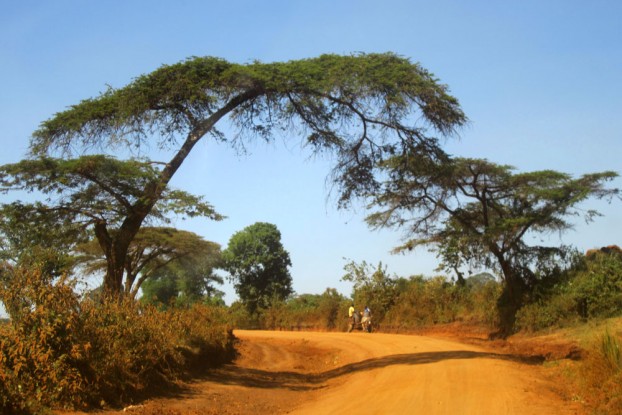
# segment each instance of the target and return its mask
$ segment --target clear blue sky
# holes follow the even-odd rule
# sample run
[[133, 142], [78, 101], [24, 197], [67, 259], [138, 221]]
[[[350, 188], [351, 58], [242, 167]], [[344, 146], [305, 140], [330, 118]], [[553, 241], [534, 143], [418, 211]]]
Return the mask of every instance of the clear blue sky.
[[[622, 1], [578, 0], [470, 1], [357, 0], [175, 1], [22, 1], [0, 2], [0, 116], [1, 164], [16, 162], [25, 156], [29, 138], [40, 122], [80, 100], [98, 95], [108, 84], [119, 88], [139, 75], [192, 56], [210, 55], [241, 63], [257, 60], [268, 62], [312, 57], [323, 53], [394, 52], [419, 62], [449, 86], [471, 121], [458, 140], [447, 142], [446, 148], [453, 155], [486, 158], [497, 163], [512, 164], [522, 171], [552, 169], [577, 175], [604, 170], [622, 170]], [[384, 262], [390, 272], [404, 277], [415, 274], [434, 275], [435, 256], [422, 249], [406, 256], [389, 255], [390, 248], [400, 243], [400, 233], [392, 231], [372, 232], [363, 224], [364, 210], [338, 212], [325, 182], [331, 160], [313, 160], [295, 142], [250, 147], [248, 156], [240, 157], [226, 147], [207, 142], [198, 147], [174, 179], [174, 186], [205, 196], [228, 220], [217, 223], [204, 220], [179, 221], [174, 224], [226, 246], [232, 234], [257, 221], [274, 222], [282, 233], [283, 245], [291, 253], [294, 288], [298, 293], [319, 293], [332, 286], [349, 295], [351, 286], [340, 281], [346, 260]], [[562, 241], [584, 249], [622, 243], [622, 204], [588, 203], [584, 208], [596, 208], [606, 215], [587, 227], [578, 219], [575, 231], [550, 237], [553, 244]], [[229, 303], [234, 297], [231, 286], [225, 287]], [[612, 184], [622, 188], [621, 179]]]

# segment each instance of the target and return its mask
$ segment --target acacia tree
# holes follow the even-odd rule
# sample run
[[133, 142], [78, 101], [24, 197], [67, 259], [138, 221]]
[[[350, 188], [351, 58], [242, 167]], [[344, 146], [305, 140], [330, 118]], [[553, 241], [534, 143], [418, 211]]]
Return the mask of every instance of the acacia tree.
[[69, 272], [73, 269], [74, 261], [71, 251], [72, 247], [87, 237], [82, 226], [77, 224], [61, 220], [55, 215], [40, 214], [43, 207], [42, 203], [28, 204], [15, 202], [0, 206], [0, 261], [5, 261], [9, 264], [27, 267], [36, 267], [42, 270], [45, 275], [56, 276]]
[[[141, 76], [125, 87], [106, 91], [98, 97], [85, 100], [43, 122], [31, 139], [30, 154], [34, 157], [58, 154], [68, 156], [77, 151], [126, 148], [139, 150], [147, 144], [151, 148], [166, 148], [173, 157], [161, 165], [156, 175], [145, 181], [133, 199], [129, 201], [115, 231], [96, 223], [96, 234], [108, 261], [104, 287], [108, 293], [119, 293], [128, 249], [145, 219], [163, 196], [171, 179], [197, 143], [206, 135], [234, 146], [246, 138], [271, 140], [276, 132], [286, 131], [293, 136], [297, 130], [304, 131], [304, 142], [315, 151], [328, 151], [337, 155], [332, 178], [339, 191], [339, 207], [346, 207], [351, 199], [376, 188], [375, 170], [378, 162], [393, 154], [416, 153], [439, 159], [445, 157], [434, 134], [449, 135], [467, 121], [457, 101], [437, 79], [419, 65], [391, 53], [348, 56], [323, 55], [318, 58], [267, 64], [258, 62], [242, 65], [211, 57], [195, 58], [176, 64], [162, 67], [149, 74]], [[227, 136], [217, 126], [227, 115], [238, 132]]]
[[222, 268], [228, 272], [240, 299], [250, 313], [254, 314], [258, 309], [267, 308], [272, 302], [285, 300], [293, 292], [292, 285], [292, 278], [288, 269], [291, 265], [290, 255], [284, 248], [281, 242], [281, 234], [275, 225], [268, 223], [258, 222], [234, 234], [230, 239], [228, 246], [222, 253]]
[[[201, 236], [191, 232], [168, 227], [142, 227], [130, 244], [126, 258], [125, 267], [124, 293], [131, 298], [135, 298], [143, 283], [163, 268], [175, 263], [179, 269], [191, 269], [198, 268], [198, 264], [216, 263], [220, 256], [220, 244], [204, 240]], [[105, 272], [107, 268], [106, 258], [97, 240], [92, 240], [87, 243], [78, 245], [75, 250], [79, 255], [78, 262], [82, 263], [85, 271], [91, 273]]]
[[[15, 238], [16, 232], [21, 229], [14, 248], [25, 248], [28, 244], [59, 248], [68, 253], [90, 235], [94, 235], [98, 248], [94, 251], [105, 256], [106, 275], [104, 287], [118, 294], [123, 293], [123, 279], [126, 275], [125, 286], [130, 288], [134, 285], [136, 274], [133, 259], [127, 255], [131, 246], [131, 240], [125, 252], [120, 273], [112, 273], [113, 265], [117, 264], [115, 252], [112, 248], [113, 241], [118, 240], [128, 216], [135, 214], [135, 206], [142, 196], [144, 187], [155, 180], [161, 172], [150, 162], [135, 160], [122, 161], [111, 157], [96, 155], [67, 160], [48, 158], [25, 160], [15, 164], [0, 166], [0, 189], [39, 191], [48, 196], [45, 202], [7, 204], [2, 207], [4, 213], [13, 220], [6, 222], [0, 229], [6, 238]], [[166, 221], [169, 214], [192, 216], [205, 216], [218, 221], [223, 217], [216, 213], [213, 207], [198, 197], [183, 191], [166, 188], [150, 212], [149, 221]], [[112, 281], [110, 275], [116, 276]]]
[[575, 179], [566, 174], [549, 170], [515, 174], [512, 167], [492, 163], [485, 160], [458, 158], [442, 164], [411, 155], [394, 157], [382, 164], [388, 178], [369, 206], [378, 210], [367, 217], [368, 224], [373, 228], [389, 227], [404, 228], [406, 242], [394, 250], [398, 252], [424, 245], [436, 246], [445, 266], [454, 269], [466, 264], [496, 268], [503, 278], [504, 288], [499, 304], [502, 335], [509, 334], [513, 328], [516, 312], [521, 305], [526, 288], [537, 278], [532, 266], [543, 261], [549, 261], [564, 253], [564, 247], [529, 246], [528, 237], [538, 233], [561, 232], [573, 228], [568, 216], [583, 215], [588, 222], [599, 213], [593, 210], [581, 211], [575, 206], [589, 198], [609, 198], [620, 193], [618, 189], [605, 188], [604, 183], [618, 176], [615, 172], [587, 174]]
[[141, 286], [143, 294], [140, 300], [149, 303], [169, 305], [174, 299], [176, 305], [189, 305], [200, 301], [216, 305], [224, 305], [223, 297], [225, 293], [215, 287], [215, 284], [222, 285], [225, 280], [214, 272], [215, 267], [220, 264], [220, 250], [217, 256], [207, 256], [198, 258], [186, 257], [155, 270]]

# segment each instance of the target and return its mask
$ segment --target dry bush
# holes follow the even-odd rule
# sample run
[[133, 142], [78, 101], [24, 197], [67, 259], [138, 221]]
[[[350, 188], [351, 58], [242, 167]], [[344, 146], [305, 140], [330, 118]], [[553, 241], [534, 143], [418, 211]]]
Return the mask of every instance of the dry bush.
[[90, 407], [106, 404], [117, 405], [132, 403], [149, 393], [169, 385], [185, 373], [189, 366], [196, 368], [198, 362], [207, 366], [229, 359], [233, 353], [233, 338], [225, 323], [224, 311], [201, 306], [186, 310], [160, 311], [152, 307], [142, 307], [132, 301], [95, 302], [81, 299], [75, 294], [73, 285], [62, 278], [53, 283], [50, 278], [37, 271], [18, 269], [0, 286], [0, 297], [11, 317], [11, 323], [0, 327], [0, 414], [26, 414], [42, 412], [47, 408]]
[[230, 316], [226, 308], [201, 304], [196, 304], [187, 309], [173, 309], [167, 312], [167, 317], [177, 337], [176, 344], [176, 349], [184, 352], [186, 368], [194, 370], [212, 367], [231, 360], [235, 357], [234, 338], [229, 320]]
[[79, 301], [73, 290], [72, 285], [61, 279], [53, 283], [39, 271], [16, 269], [0, 286], [0, 297], [12, 319], [11, 324], [3, 325], [0, 342], [0, 412], [4, 414], [38, 412], [50, 405], [65, 406], [82, 405], [87, 386], [84, 381], [80, 369], [85, 366], [85, 359], [90, 345], [80, 339], [81, 323], [79, 316]]
[[85, 300], [82, 311], [84, 340], [90, 345], [87, 357], [88, 366], [83, 369], [84, 380], [89, 384], [89, 400], [92, 405], [103, 400], [106, 404], [118, 405], [133, 401], [144, 392], [172, 381], [179, 377], [184, 364], [183, 355], [176, 349], [177, 335], [174, 327], [164, 313], [150, 307], [141, 308], [133, 301], [97, 303]]

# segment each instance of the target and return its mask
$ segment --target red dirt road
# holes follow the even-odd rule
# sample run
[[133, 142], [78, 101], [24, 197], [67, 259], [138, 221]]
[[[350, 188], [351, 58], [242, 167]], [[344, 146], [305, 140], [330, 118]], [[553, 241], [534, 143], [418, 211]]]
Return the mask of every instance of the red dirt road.
[[234, 332], [240, 340], [238, 346], [239, 356], [234, 363], [208, 372], [206, 376], [184, 385], [170, 396], [150, 400], [118, 411], [108, 410], [95, 413], [103, 415], [129, 413], [139, 415], [188, 415], [241, 414], [264, 415], [293, 414], [297, 415], [338, 414], [388, 414], [515, 415], [581, 414], [579, 406], [564, 400], [552, 391], [554, 385], [547, 381], [542, 366], [528, 363], [511, 355], [495, 353], [478, 347], [432, 337], [389, 334], [244, 331]]
[[[354, 333], [241, 332], [235, 335], [250, 342], [260, 342], [264, 339], [295, 340], [302, 339], [321, 349], [335, 349], [340, 351], [333, 362], [334, 367], [317, 374], [316, 381], [324, 382], [328, 387], [290, 413], [297, 415], [310, 414], [518, 414], [576, 414], [570, 406], [550, 390], [550, 385], [540, 377], [539, 367], [517, 361], [510, 356], [491, 353], [477, 347], [429, 337], [401, 335]], [[282, 361], [282, 356], [278, 354], [265, 356], [266, 360]]]

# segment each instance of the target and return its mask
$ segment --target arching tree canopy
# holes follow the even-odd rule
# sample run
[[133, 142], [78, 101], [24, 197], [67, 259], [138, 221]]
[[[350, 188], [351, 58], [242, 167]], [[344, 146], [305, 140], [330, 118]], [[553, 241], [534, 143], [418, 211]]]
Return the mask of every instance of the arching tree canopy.
[[[363, 195], [379, 186], [375, 174], [378, 162], [396, 154], [414, 153], [436, 159], [445, 158], [437, 136], [448, 136], [467, 121], [456, 99], [424, 68], [392, 53], [347, 56], [325, 55], [316, 58], [280, 63], [251, 63], [242, 65], [211, 57], [193, 58], [177, 64], [164, 66], [147, 75], [140, 76], [124, 88], [110, 89], [98, 97], [84, 100], [44, 122], [33, 135], [30, 147], [32, 157], [72, 154], [76, 152], [122, 149], [165, 148], [173, 156], [162, 164], [156, 176], [145, 182], [114, 237], [107, 244], [109, 267], [104, 283], [106, 289], [113, 293], [120, 291], [123, 268], [129, 245], [144, 220], [162, 196], [169, 182], [198, 141], [206, 135], [233, 145], [245, 139], [272, 139], [277, 133], [290, 137], [304, 137], [301, 141], [317, 152], [328, 151], [337, 156], [332, 178], [339, 191], [339, 205], [345, 208], [353, 197]], [[227, 136], [216, 125], [227, 116], [239, 132]]]
[[[450, 134], [467, 121], [457, 101], [428, 71], [404, 58], [388, 53], [350, 56], [324, 55], [317, 58], [281, 63], [254, 63], [242, 65], [211, 57], [193, 58], [177, 64], [164, 66], [149, 74], [139, 77], [126, 87], [119, 89], [110, 89], [97, 98], [85, 100], [47, 121], [34, 133], [31, 145], [32, 154], [39, 155], [59, 150], [66, 154], [76, 148], [111, 148], [117, 146], [138, 147], [156, 142], [158, 146], [180, 149], [163, 170], [163, 179], [171, 177], [195, 143], [206, 134], [225, 141], [233, 141], [245, 136], [271, 138], [275, 132], [302, 127], [306, 132], [306, 142], [316, 149], [336, 150], [339, 157], [338, 170], [344, 196], [373, 180], [370, 172], [376, 161], [389, 154], [413, 151], [433, 155], [441, 155], [436, 138], [428, 132], [435, 130], [442, 135]], [[241, 134], [226, 138], [215, 126], [224, 115], [229, 115]]]

